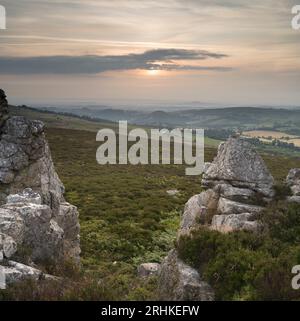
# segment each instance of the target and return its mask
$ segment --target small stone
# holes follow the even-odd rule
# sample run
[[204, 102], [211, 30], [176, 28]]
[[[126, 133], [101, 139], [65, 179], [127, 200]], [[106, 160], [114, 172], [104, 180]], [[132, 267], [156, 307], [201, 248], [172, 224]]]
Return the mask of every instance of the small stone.
[[156, 263], [144, 263], [140, 265], [139, 264], [137, 271], [139, 277], [145, 278], [153, 275], [157, 275], [159, 273], [160, 269], [160, 264]]
[[167, 190], [167, 194], [170, 196], [175, 196], [180, 193], [178, 190], [174, 189], [175, 190]]

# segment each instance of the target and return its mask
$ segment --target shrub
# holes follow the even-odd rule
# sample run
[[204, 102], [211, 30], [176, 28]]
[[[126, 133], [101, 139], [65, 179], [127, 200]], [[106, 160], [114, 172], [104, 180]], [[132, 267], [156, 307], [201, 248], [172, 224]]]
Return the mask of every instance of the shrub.
[[274, 188], [275, 192], [275, 200], [283, 200], [287, 198], [285, 197], [292, 195], [292, 193], [290, 187], [285, 184], [281, 183], [282, 184], [275, 184]]

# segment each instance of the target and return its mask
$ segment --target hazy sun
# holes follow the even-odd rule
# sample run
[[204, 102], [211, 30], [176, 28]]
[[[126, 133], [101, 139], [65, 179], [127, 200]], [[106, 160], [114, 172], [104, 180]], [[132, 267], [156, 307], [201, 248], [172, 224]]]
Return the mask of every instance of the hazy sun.
[[148, 70], [146, 71], [147, 75], [152, 76], [158, 76], [160, 72], [161, 71], [154, 69], [150, 69], [152, 70]]

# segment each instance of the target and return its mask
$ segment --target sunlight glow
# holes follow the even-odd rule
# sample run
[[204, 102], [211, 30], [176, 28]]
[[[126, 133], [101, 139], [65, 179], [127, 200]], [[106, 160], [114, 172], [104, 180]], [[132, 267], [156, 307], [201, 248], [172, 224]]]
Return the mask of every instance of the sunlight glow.
[[152, 70], [147, 70], [146, 73], [147, 75], [152, 76], [158, 76], [160, 74], [160, 70], [154, 69], [150, 69]]

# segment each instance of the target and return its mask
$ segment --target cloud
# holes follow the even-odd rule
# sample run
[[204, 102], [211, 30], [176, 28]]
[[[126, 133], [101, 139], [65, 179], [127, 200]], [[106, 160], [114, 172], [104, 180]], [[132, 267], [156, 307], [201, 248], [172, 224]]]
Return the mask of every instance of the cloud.
[[228, 55], [202, 50], [170, 49], [156, 49], [146, 51], [143, 53], [133, 53], [125, 55], [108, 55], [98, 56], [94, 55], [76, 56], [15, 57], [0, 57], [0, 74], [7, 74], [19, 75], [30, 74], [96, 74], [111, 71], [138, 70], [136, 69], [148, 70], [155, 69], [172, 71], [173, 70], [216, 70], [225, 71], [229, 68], [215, 66], [211, 67], [180, 64], [181, 61], [202, 61], [208, 59], [219, 59], [226, 58]]

